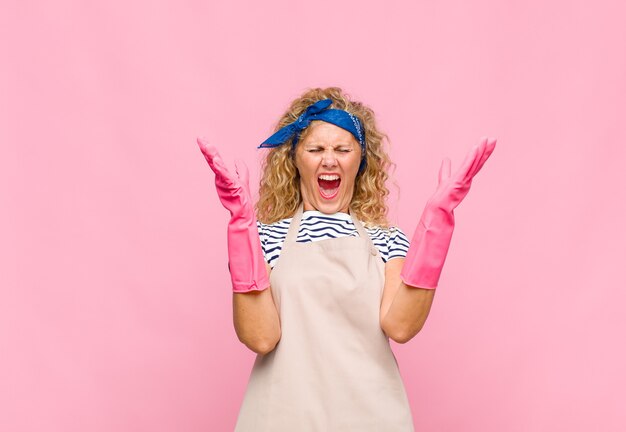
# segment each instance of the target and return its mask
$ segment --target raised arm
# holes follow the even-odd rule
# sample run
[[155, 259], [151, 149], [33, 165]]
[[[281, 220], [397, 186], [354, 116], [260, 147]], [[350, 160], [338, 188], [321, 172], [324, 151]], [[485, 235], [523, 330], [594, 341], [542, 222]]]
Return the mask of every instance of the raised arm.
[[[388, 336], [401, 343], [405, 343], [419, 332], [427, 318], [449, 248], [454, 227], [454, 210], [468, 193], [473, 179], [494, 150], [497, 141], [484, 138], [481, 142], [473, 147], [458, 170], [450, 176], [450, 159], [444, 159], [439, 172], [439, 181], [437, 189], [428, 201], [413, 236], [405, 261], [392, 264], [386, 272], [385, 292], [381, 308], [381, 327]], [[397, 271], [400, 264], [402, 268], [398, 276]]]
[[[269, 285], [267, 289], [260, 291], [252, 291], [248, 293], [233, 293], [233, 319], [235, 330], [240, 341], [253, 351], [259, 354], [266, 354], [272, 351], [280, 340], [281, 334], [279, 315], [271, 293], [271, 288]], [[270, 266], [266, 264], [267, 274], [271, 272]]]
[[387, 336], [399, 343], [406, 343], [416, 335], [422, 328], [428, 316], [435, 294], [435, 290], [423, 289], [407, 286], [399, 277], [406, 258], [395, 258], [388, 261], [385, 265], [385, 283], [381, 307], [381, 327]]
[[229, 264], [233, 293], [233, 317], [235, 329], [239, 340], [256, 353], [265, 354], [273, 349], [280, 339], [280, 325], [278, 312], [272, 298], [269, 283], [269, 267], [263, 257], [256, 219], [249, 189], [248, 171], [246, 165], [236, 166], [236, 176], [229, 172], [215, 147], [210, 145], [203, 138], [198, 138], [197, 142], [204, 156], [215, 175], [215, 185], [221, 204], [232, 214], [227, 229]]

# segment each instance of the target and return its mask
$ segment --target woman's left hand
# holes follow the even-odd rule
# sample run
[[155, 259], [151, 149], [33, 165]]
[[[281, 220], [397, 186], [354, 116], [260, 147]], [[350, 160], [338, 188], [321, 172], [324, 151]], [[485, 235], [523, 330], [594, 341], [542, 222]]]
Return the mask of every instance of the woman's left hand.
[[465, 197], [469, 191], [473, 177], [482, 167], [495, 148], [496, 140], [483, 139], [471, 149], [460, 168], [451, 177], [450, 172], [450, 158], [444, 158], [439, 173], [439, 180], [437, 189], [427, 202], [412, 239], [401, 273], [401, 278], [407, 286], [429, 289], [436, 289], [450, 244], [455, 223], [453, 211]]
[[467, 155], [463, 163], [453, 176], [450, 175], [450, 167], [451, 163], [449, 158], [445, 158], [442, 162], [439, 172], [437, 190], [429, 199], [427, 205], [435, 208], [439, 208], [451, 213], [460, 203], [468, 193], [470, 188], [473, 177], [478, 173], [495, 148], [497, 139], [490, 140], [487, 138], [482, 138], [479, 144], [476, 144]]

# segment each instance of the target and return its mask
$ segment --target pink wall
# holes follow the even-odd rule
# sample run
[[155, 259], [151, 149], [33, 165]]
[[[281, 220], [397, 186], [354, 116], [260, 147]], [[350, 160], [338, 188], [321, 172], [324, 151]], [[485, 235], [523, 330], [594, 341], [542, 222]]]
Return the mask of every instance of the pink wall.
[[235, 155], [244, 159], [257, 179], [260, 155], [254, 147], [264, 139], [289, 101], [310, 86], [339, 85], [374, 108], [391, 139], [400, 193], [391, 204], [393, 220], [410, 235], [425, 202], [434, 189], [441, 158], [450, 156], [454, 170], [480, 135], [497, 136], [499, 146], [474, 181], [468, 199], [456, 210], [457, 228], [433, 308], [424, 330], [406, 345], [393, 345], [409, 392], [417, 431], [626, 431], [625, 316], [625, 257], [626, 31], [623, 2], [497, 1], [386, 2], [383, 8], [354, 1], [186, 2], [32, 2], [9, 0], [0, 6], [0, 431], [232, 431], [254, 356], [236, 338], [231, 317], [231, 291], [226, 265], [226, 212], [217, 201], [212, 175], [194, 140], [197, 135], [207, 135], [230, 165]]

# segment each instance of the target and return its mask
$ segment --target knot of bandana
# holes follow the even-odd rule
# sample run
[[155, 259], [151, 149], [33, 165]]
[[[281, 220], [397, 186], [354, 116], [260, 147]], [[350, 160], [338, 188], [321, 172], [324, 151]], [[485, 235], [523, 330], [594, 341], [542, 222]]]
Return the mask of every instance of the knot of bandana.
[[276, 147], [288, 141], [293, 137], [292, 146], [294, 149], [300, 137], [300, 133], [309, 126], [312, 121], [317, 120], [321, 120], [333, 124], [346, 130], [352, 134], [360, 145], [362, 152], [362, 158], [359, 170], [360, 173], [366, 166], [365, 148], [365, 135], [363, 127], [359, 119], [354, 115], [343, 110], [335, 109], [327, 109], [332, 103], [332, 99], [323, 99], [311, 105], [293, 122], [280, 129], [262, 143], [258, 148], [267, 148]]

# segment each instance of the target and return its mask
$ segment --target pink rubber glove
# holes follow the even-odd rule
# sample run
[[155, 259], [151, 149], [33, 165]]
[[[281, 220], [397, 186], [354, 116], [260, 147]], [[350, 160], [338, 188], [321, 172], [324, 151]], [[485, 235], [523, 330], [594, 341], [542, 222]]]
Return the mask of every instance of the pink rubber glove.
[[233, 291], [239, 293], [264, 290], [270, 286], [257, 227], [257, 221], [252, 202], [249, 187], [249, 176], [247, 167], [242, 163], [242, 169], [236, 164], [236, 176], [230, 173], [224, 164], [216, 148], [208, 143], [202, 138], [198, 138], [197, 141], [204, 156], [215, 175], [215, 183], [217, 192], [222, 205], [230, 212], [231, 216], [227, 230], [229, 265]]
[[454, 175], [450, 177], [450, 158], [444, 158], [439, 173], [437, 190], [428, 201], [412, 239], [400, 276], [404, 283], [409, 286], [428, 289], [433, 289], [437, 287], [443, 266], [446, 258], [454, 228], [454, 216], [453, 211], [468, 194], [473, 177], [476, 175], [495, 148], [496, 140], [489, 141], [484, 137], [479, 144], [475, 145], [466, 157], [462, 165]]

